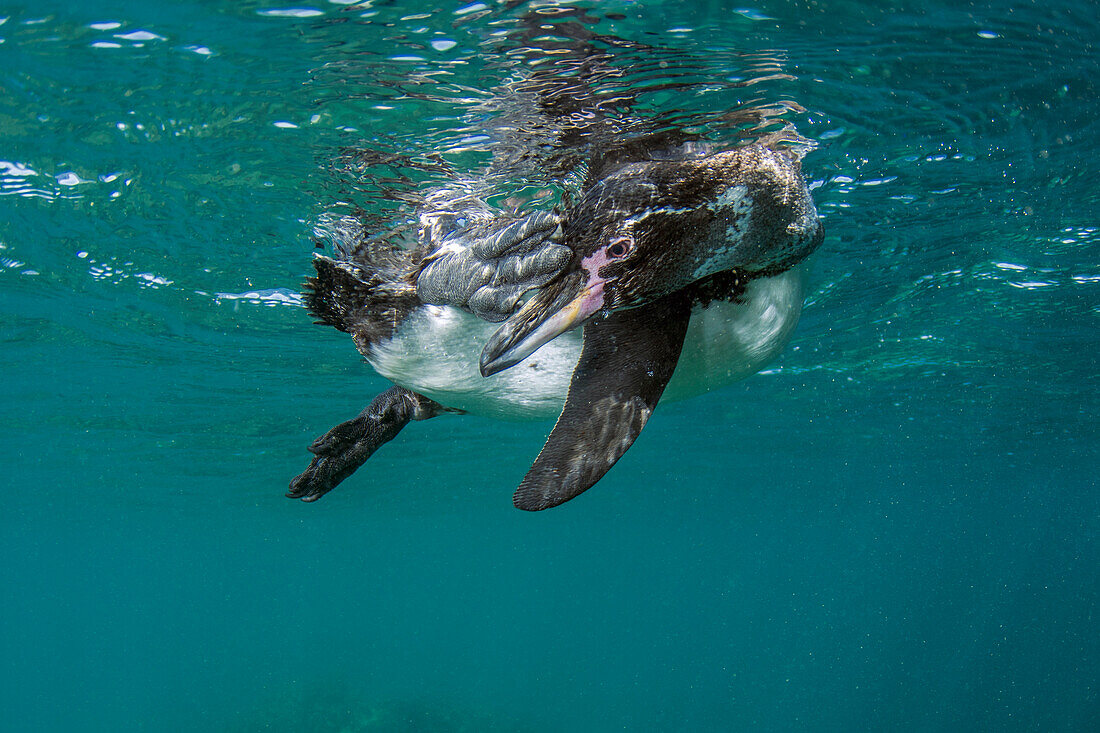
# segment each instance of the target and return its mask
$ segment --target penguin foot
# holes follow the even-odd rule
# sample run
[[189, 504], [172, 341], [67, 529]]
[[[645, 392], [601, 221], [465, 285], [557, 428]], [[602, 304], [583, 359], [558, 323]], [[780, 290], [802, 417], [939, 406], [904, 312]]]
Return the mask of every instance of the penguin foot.
[[359, 415], [338, 425], [313, 441], [308, 450], [315, 455], [306, 470], [291, 480], [286, 496], [309, 502], [315, 501], [332, 489], [353, 473], [380, 447], [391, 440], [412, 420], [422, 420], [434, 417], [447, 409], [430, 399], [404, 388], [395, 386], [378, 395]]

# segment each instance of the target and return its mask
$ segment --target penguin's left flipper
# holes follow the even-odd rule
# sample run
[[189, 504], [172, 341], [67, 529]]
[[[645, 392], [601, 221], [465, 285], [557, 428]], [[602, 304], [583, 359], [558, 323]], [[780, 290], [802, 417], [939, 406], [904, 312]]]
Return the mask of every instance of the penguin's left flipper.
[[380, 446], [393, 439], [410, 421], [428, 419], [449, 410], [433, 400], [399, 386], [395, 386], [378, 395], [358, 416], [336, 426], [314, 441], [308, 448], [315, 455], [308, 468], [290, 482], [287, 496], [309, 502], [315, 501], [334, 488], [363, 464]]
[[545, 445], [512, 498], [516, 508], [535, 512], [564, 503], [591, 487], [613, 466], [639, 435], [674, 372], [682, 348], [691, 312], [691, 303], [682, 293], [675, 293], [644, 306], [614, 313], [606, 318], [593, 320], [584, 326], [582, 353], [571, 379], [566, 404]]

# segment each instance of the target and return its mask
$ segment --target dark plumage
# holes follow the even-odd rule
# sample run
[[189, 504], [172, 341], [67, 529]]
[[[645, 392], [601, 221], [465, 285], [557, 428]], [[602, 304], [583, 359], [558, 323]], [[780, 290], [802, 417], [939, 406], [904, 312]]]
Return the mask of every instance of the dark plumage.
[[[501, 328], [487, 346], [481, 362], [485, 375], [516, 364], [556, 334], [573, 327], [595, 313], [635, 308], [721, 272], [734, 272], [741, 281], [783, 272], [806, 257], [822, 240], [821, 226], [801, 173], [798, 153], [757, 144], [709, 155], [673, 160], [653, 160], [622, 164], [601, 179], [593, 180], [567, 213], [564, 223], [565, 240], [575, 254], [569, 268]], [[558, 323], [547, 325], [553, 313], [566, 313], [569, 307], [574, 309]]]
[[310, 314], [323, 323], [353, 335], [357, 344], [366, 345], [391, 338], [397, 326], [408, 314], [421, 305], [414, 286], [408, 282], [407, 276], [413, 266], [410, 254], [395, 255], [390, 260], [395, 267], [383, 266], [379, 261], [364, 258], [359, 261], [353, 259], [337, 260], [326, 257], [318, 257], [313, 261], [317, 274], [306, 281], [305, 299]]

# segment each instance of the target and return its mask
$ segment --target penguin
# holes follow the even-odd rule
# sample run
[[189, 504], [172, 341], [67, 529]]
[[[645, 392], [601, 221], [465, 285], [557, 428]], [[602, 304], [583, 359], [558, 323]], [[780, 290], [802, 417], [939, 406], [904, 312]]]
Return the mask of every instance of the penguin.
[[756, 373], [788, 343], [802, 308], [803, 261], [823, 242], [823, 228], [800, 168], [805, 148], [766, 139], [712, 153], [691, 146], [670, 151], [630, 151], [593, 160], [579, 195], [560, 210], [504, 219], [487, 212], [424, 211], [418, 245], [410, 250], [379, 242], [362, 245], [343, 258], [316, 257], [304, 298], [316, 319], [348, 333], [373, 369], [394, 383], [360, 413], [312, 442], [312, 464], [291, 482], [288, 496], [312, 502], [341, 482], [411, 421], [452, 413], [476, 413], [508, 418], [559, 416], [543, 447], [512, 496], [515, 507], [533, 512], [566, 503], [598, 482], [634, 442], [662, 397], [682, 399]]

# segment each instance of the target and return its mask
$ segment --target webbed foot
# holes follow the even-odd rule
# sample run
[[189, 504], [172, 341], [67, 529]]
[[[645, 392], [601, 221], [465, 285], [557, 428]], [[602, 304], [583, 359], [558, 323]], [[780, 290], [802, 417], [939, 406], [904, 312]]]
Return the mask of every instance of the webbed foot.
[[315, 501], [332, 489], [353, 473], [380, 447], [394, 438], [409, 421], [427, 419], [446, 411], [444, 407], [426, 397], [401, 387], [396, 386], [378, 395], [358, 416], [336, 426], [315, 440], [307, 449], [315, 455], [306, 470], [291, 480], [286, 496], [309, 502]]

